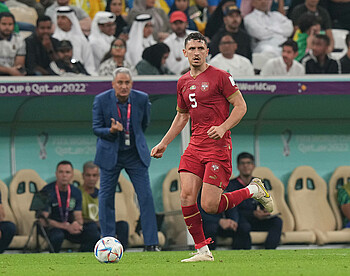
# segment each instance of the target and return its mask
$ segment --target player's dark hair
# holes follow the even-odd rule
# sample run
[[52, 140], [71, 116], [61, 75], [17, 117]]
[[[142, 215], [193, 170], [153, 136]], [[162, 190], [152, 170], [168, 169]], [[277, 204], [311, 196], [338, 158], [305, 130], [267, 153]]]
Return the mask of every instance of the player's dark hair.
[[298, 47], [297, 43], [293, 40], [291, 39], [287, 39], [284, 43], [279, 46], [281, 47], [288, 46], [292, 47], [293, 51], [296, 52], [298, 51]]
[[186, 37], [184, 44], [185, 49], [187, 44], [190, 40], [203, 41], [206, 45], [208, 48], [208, 44], [206, 39], [201, 33], [197, 32], [194, 32], [190, 34]]
[[350, 34], [348, 33], [345, 40], [347, 47], [350, 48]]
[[247, 152], [244, 152], [240, 153], [237, 157], [237, 164], [239, 164], [242, 159], [247, 159], [247, 158], [254, 162], [255, 164], [255, 159], [253, 155]]
[[14, 23], [16, 23], [15, 18], [13, 14], [9, 12], [1, 12], [0, 15], [0, 20], [5, 17], [11, 17], [12, 18]]
[[70, 165], [73, 170], [73, 166], [71, 162], [66, 160], [62, 160], [64, 161], [61, 161], [57, 164], [56, 169], [57, 170], [60, 165]]
[[330, 38], [325, 34], [317, 34], [314, 36], [318, 39], [325, 41], [327, 46], [331, 45], [330, 44]]
[[51, 18], [49, 16], [45, 15], [42, 15], [38, 17], [36, 22], [36, 26], [37, 28], [40, 22], [44, 22], [48, 21], [52, 22]]

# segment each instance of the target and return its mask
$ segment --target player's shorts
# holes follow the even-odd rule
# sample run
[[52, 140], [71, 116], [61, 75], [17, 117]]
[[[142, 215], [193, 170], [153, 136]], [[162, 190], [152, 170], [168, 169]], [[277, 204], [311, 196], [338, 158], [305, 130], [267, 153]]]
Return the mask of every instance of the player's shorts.
[[188, 172], [192, 173], [196, 175], [202, 179], [204, 183], [212, 184], [224, 190], [227, 186], [232, 173], [232, 150], [230, 149], [220, 150], [220, 154], [216, 151], [217, 152], [211, 150], [208, 152], [201, 150], [196, 149], [190, 145], [185, 151], [181, 158], [179, 167], [178, 172]]

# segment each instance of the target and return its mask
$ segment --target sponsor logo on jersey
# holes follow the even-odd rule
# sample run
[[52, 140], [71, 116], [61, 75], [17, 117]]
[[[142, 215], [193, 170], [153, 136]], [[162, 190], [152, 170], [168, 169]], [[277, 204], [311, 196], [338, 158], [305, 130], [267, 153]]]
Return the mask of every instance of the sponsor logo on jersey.
[[204, 92], [208, 91], [209, 87], [209, 83], [207, 82], [202, 82], [201, 86], [201, 90]]
[[196, 88], [195, 84], [194, 86], [193, 84], [190, 88], [190, 90], [195, 90]]

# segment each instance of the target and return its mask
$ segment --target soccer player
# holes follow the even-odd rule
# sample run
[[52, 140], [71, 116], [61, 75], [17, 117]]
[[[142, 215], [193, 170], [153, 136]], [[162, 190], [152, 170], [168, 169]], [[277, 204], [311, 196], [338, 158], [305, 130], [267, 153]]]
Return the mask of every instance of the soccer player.
[[[260, 179], [254, 178], [246, 188], [236, 191], [222, 194], [228, 184], [232, 169], [231, 155], [232, 144], [229, 130], [238, 124], [246, 112], [246, 104], [231, 75], [206, 63], [208, 52], [207, 42], [204, 36], [197, 32], [188, 35], [185, 40], [185, 48], [183, 52], [189, 62], [190, 70], [179, 79], [177, 86], [177, 113], [170, 128], [159, 144], [152, 149], [151, 156], [155, 158], [161, 158], [168, 145], [181, 131], [185, 126], [190, 118], [192, 119], [192, 136], [189, 145], [181, 158], [179, 169], [181, 184], [181, 202], [183, 215], [188, 229], [194, 240], [197, 251], [191, 258], [182, 260], [182, 262], [213, 261], [214, 259], [207, 245], [211, 243], [211, 238], [206, 239], [203, 231], [202, 220], [196, 201], [197, 201], [198, 192], [202, 189], [201, 205], [205, 212], [212, 214], [219, 213], [234, 207], [244, 200], [250, 198], [256, 198], [267, 210], [272, 211], [273, 207], [272, 199], [264, 187]], [[230, 103], [235, 107], [229, 114]]]

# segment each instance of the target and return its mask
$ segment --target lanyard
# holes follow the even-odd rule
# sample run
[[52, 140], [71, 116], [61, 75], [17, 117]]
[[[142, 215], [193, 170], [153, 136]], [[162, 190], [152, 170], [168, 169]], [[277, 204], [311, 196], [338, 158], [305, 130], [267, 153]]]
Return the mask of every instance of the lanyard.
[[61, 218], [63, 222], [67, 222], [68, 220], [69, 206], [71, 195], [71, 188], [69, 184], [68, 186], [68, 192], [66, 206], [65, 212], [65, 216], [63, 216], [63, 212], [62, 203], [59, 190], [58, 187], [57, 183], [55, 186], [56, 194], [58, 202], [60, 214]]
[[[131, 109], [131, 105], [132, 104], [128, 103], [127, 115], [126, 130], [125, 129], [126, 134], [129, 134], [130, 123]], [[122, 119], [121, 112], [119, 107], [117, 103], [117, 107], [119, 118]]]

